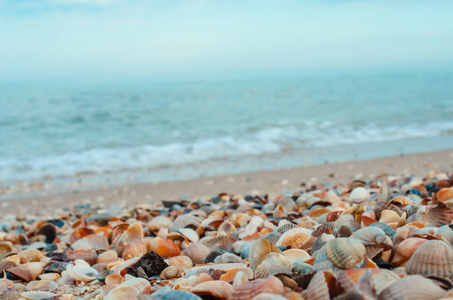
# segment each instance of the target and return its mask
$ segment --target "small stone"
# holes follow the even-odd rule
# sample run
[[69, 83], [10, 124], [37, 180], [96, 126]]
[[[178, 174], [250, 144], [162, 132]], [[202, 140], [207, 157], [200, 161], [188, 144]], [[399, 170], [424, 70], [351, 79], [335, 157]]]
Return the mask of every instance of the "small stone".
[[164, 260], [164, 259], [152, 250], [141, 257], [138, 262], [131, 266], [126, 268], [126, 273], [136, 277], [143, 277], [143, 275], [139, 269], [144, 271], [145, 275], [149, 277], [155, 276], [159, 276], [164, 269], [169, 266]]

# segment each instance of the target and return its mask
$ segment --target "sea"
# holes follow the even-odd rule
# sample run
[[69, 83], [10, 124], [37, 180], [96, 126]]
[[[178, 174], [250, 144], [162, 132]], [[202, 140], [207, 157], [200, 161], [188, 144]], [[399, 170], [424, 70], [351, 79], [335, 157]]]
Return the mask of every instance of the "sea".
[[154, 79], [123, 82], [44, 82], [0, 83], [0, 187], [41, 181], [50, 182], [53, 187], [69, 186], [74, 181], [86, 186], [111, 185], [128, 183], [163, 181], [310, 165], [439, 150], [453, 147], [453, 72], [384, 72], [369, 74], [288, 74], [206, 78]]

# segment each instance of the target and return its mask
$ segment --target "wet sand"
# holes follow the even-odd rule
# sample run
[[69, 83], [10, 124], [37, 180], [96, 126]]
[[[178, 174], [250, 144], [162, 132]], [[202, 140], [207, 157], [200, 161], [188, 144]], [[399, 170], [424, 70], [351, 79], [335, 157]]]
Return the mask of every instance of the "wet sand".
[[333, 184], [341, 182], [346, 183], [356, 179], [368, 180], [382, 174], [410, 174], [422, 177], [430, 170], [446, 171], [451, 173], [453, 169], [453, 148], [441, 151], [379, 158], [361, 161], [353, 161], [275, 170], [252, 172], [221, 176], [200, 178], [187, 180], [147, 183], [68, 192], [59, 194], [52, 194], [29, 197], [18, 196], [0, 201], [3, 213], [46, 215], [52, 215], [60, 209], [88, 203], [95, 207], [109, 207], [117, 205], [131, 205], [145, 203], [153, 203], [164, 200], [173, 200], [188, 197], [214, 196], [222, 192], [245, 195], [260, 193], [278, 194], [285, 190], [295, 191], [302, 184], [309, 185], [315, 183], [329, 183]]

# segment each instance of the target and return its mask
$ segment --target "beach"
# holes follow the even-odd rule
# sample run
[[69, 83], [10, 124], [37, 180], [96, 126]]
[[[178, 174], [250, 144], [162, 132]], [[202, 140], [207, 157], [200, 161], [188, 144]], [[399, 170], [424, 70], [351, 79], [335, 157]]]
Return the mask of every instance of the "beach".
[[268, 194], [275, 195], [287, 191], [294, 191], [318, 183], [335, 184], [340, 183], [347, 183], [354, 180], [370, 180], [379, 175], [396, 175], [409, 174], [423, 178], [431, 170], [451, 172], [453, 165], [453, 149], [440, 151], [384, 157], [358, 161], [348, 161], [344, 162], [291, 168], [275, 170], [269, 170], [183, 180], [145, 183], [102, 188], [74, 190], [63, 193], [53, 194], [49, 192], [35, 196], [27, 196], [23, 194], [17, 197], [11, 196], [0, 201], [4, 213], [23, 214], [31, 213], [44, 216], [48, 216], [65, 207], [69, 208], [84, 204], [88, 204], [93, 207], [106, 208], [113, 206], [127, 207], [139, 204], [154, 204], [164, 200], [193, 199], [199, 197], [211, 197], [223, 193], [244, 195], [251, 194]]

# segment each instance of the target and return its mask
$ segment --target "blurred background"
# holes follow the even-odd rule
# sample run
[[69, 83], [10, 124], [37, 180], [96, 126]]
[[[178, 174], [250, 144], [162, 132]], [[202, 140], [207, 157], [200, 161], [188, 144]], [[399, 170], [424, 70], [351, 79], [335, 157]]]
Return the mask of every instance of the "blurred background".
[[77, 185], [84, 187], [182, 179], [249, 171], [274, 169], [446, 149], [453, 145], [453, 2], [449, 1], [230, 1], [200, 1], [46, 0], [39, 1], [0, 0], [0, 187], [8, 190], [12, 186], [39, 182], [53, 189]]

